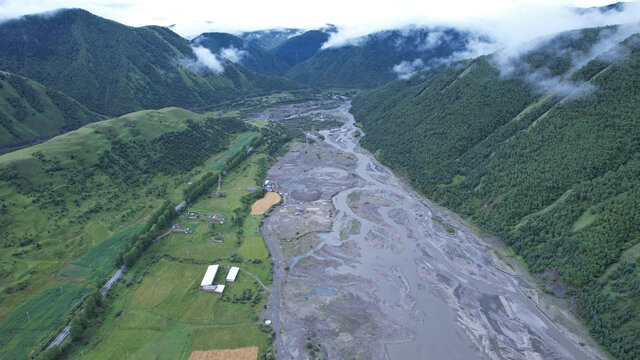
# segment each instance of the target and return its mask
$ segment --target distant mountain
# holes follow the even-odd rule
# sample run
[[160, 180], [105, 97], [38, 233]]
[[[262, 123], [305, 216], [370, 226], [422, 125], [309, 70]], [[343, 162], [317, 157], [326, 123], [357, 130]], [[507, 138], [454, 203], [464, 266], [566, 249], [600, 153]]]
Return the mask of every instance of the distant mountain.
[[0, 148], [29, 142], [39, 138], [56, 135], [69, 130], [73, 130], [85, 124], [102, 119], [98, 115], [90, 111], [82, 105], [59, 91], [47, 88], [40, 84], [14, 74], [0, 71]]
[[109, 115], [115, 115], [146, 108], [158, 108], [170, 105], [187, 107], [202, 105], [236, 97], [246, 92], [259, 91], [285, 87], [297, 87], [293, 82], [257, 74], [237, 64], [226, 62], [222, 73], [211, 71], [199, 63], [189, 41], [179, 36], [166, 28], [154, 26], [135, 28], [104, 19], [80, 9], [59, 10], [54, 14], [26, 16], [0, 24], [0, 68], [35, 80], [47, 86], [63, 92], [79, 101], [92, 110]]
[[450, 29], [411, 28], [403, 30], [391, 30], [374, 33], [359, 39], [354, 39], [353, 43], [339, 47], [323, 49], [308, 59], [300, 62], [287, 72], [286, 76], [302, 83], [320, 87], [349, 87], [370, 88], [384, 84], [401, 76], [433, 64], [436, 60], [444, 60], [459, 51], [464, 51], [472, 38], [470, 34]]
[[200, 45], [208, 49], [214, 53], [233, 57], [232, 61], [239, 63], [251, 70], [262, 74], [271, 75], [282, 75], [291, 67], [274, 55], [258, 46], [252, 43], [230, 34], [213, 32], [214, 33], [204, 33], [193, 39], [192, 43]]
[[575, 8], [576, 13], [583, 15], [594, 11], [603, 14], [611, 12], [623, 12], [626, 7], [633, 6], [638, 6], [638, 3], [624, 2], [619, 2], [611, 4], [602, 6], [597, 6], [585, 8]]
[[317, 53], [321, 47], [329, 38], [330, 34], [328, 31], [316, 30], [312, 30], [290, 38], [272, 50], [273, 54], [290, 66], [293, 66], [308, 59]]
[[362, 144], [384, 162], [408, 174], [417, 188], [431, 198], [467, 217], [484, 228], [497, 234], [520, 256], [531, 271], [544, 274], [546, 288], [575, 299], [574, 308], [583, 317], [593, 336], [618, 359], [639, 359], [640, 352], [640, 216], [637, 210], [640, 206], [640, 77], [640, 34], [630, 35], [625, 27], [607, 27], [567, 32], [550, 38], [515, 56], [502, 53], [435, 67], [418, 73], [407, 80], [398, 80], [354, 98], [352, 111], [365, 130]]
[[238, 36], [250, 44], [257, 46], [265, 50], [271, 50], [277, 47], [292, 37], [302, 34], [304, 30], [292, 28], [287, 28], [283, 29], [273, 29], [245, 32]]

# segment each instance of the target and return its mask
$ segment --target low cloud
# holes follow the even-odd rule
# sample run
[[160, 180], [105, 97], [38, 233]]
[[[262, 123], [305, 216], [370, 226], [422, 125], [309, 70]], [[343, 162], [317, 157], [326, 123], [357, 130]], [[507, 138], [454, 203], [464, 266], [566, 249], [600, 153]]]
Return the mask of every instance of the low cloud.
[[182, 61], [183, 65], [195, 71], [202, 72], [210, 71], [219, 74], [224, 72], [224, 66], [221, 60], [218, 56], [214, 54], [208, 49], [204, 47], [200, 46], [191, 46], [193, 52], [196, 58], [197, 59], [185, 59]]
[[[392, 29], [399, 29], [415, 27], [452, 28], [474, 34], [480, 41], [471, 42], [468, 47], [468, 51], [457, 54], [458, 58], [486, 55], [497, 50], [517, 47], [521, 44], [546, 36], [569, 30], [617, 24], [636, 23], [640, 17], [640, 4], [634, 3], [621, 4], [618, 9], [603, 12], [598, 8], [592, 8], [579, 10], [569, 6], [566, 1], [541, 1], [533, 3], [525, 2], [518, 2], [493, 14], [469, 14], [463, 18], [440, 18], [425, 16], [421, 18], [414, 17], [398, 18], [364, 24], [338, 27], [338, 31], [332, 34], [322, 49], [346, 46], [361, 45], [371, 33]], [[422, 44], [415, 44], [416, 48], [427, 48], [438, 41], [438, 34], [434, 33], [431, 39]]]
[[[541, 92], [553, 91], [560, 95], [575, 98], [594, 92], [596, 88], [593, 84], [580, 81], [571, 80], [571, 75], [592, 60], [598, 58], [607, 62], [612, 62], [631, 51], [620, 43], [630, 36], [640, 32], [640, 22], [601, 29], [595, 43], [585, 51], [568, 47], [564, 42], [557, 41], [555, 36], [544, 37], [516, 46], [499, 51], [491, 56], [491, 64], [500, 71], [501, 76], [505, 77], [515, 75], [521, 76], [527, 81], [532, 84]], [[555, 76], [551, 70], [545, 66], [533, 68], [524, 58], [540, 49], [544, 51], [545, 55], [565, 59], [570, 61], [568, 70]], [[561, 35], [571, 40], [579, 40], [583, 35], [581, 31], [575, 31]]]
[[394, 65], [392, 71], [397, 74], [398, 78], [403, 79], [408, 79], [412, 77], [415, 72], [420, 70], [424, 68], [424, 64], [423, 59], [417, 58], [412, 61], [402, 61], [401, 63]]
[[236, 49], [235, 47], [231, 46], [230, 47], [224, 48], [220, 50], [220, 56], [223, 58], [227, 59], [232, 62], [237, 63], [241, 62], [241, 61], [249, 55], [247, 51], [243, 50]]

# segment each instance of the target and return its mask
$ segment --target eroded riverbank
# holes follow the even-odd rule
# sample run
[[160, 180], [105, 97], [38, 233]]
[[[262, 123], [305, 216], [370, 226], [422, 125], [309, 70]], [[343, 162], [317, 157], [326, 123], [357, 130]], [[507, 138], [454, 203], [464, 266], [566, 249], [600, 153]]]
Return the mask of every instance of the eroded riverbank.
[[[274, 293], [278, 295], [271, 303], [275, 327], [279, 334], [276, 340], [279, 359], [304, 357], [398, 359], [568, 359], [602, 358], [590, 341], [551, 322], [531, 298], [538, 292], [492, 254], [491, 248], [453, 216], [441, 210], [435, 211], [393, 174], [357, 145], [356, 128], [348, 111], [349, 104], [345, 103], [335, 110], [314, 110], [315, 116], [339, 118], [346, 122], [342, 128], [320, 132], [326, 139], [315, 144], [297, 144], [269, 170], [269, 177], [278, 184], [285, 200], [264, 222], [263, 233], [274, 258]], [[445, 227], [434, 218], [446, 220]]]

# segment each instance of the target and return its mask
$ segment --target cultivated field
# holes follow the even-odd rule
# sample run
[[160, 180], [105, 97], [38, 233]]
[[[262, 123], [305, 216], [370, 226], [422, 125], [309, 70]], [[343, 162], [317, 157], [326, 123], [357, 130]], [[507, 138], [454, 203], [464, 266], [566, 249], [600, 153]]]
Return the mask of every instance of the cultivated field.
[[189, 360], [256, 360], [258, 355], [258, 347], [248, 347], [244, 348], [225, 350], [218, 350], [198, 351], [194, 351], [189, 358]]
[[255, 202], [252, 206], [251, 211], [251, 215], [262, 215], [281, 200], [281, 196], [275, 192], [267, 192], [263, 198]]

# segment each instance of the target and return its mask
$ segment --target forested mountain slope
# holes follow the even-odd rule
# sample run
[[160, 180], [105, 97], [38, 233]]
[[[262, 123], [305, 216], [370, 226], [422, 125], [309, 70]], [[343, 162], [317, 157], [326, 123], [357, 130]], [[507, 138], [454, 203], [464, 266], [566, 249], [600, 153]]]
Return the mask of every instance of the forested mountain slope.
[[231, 56], [236, 57], [238, 62], [249, 69], [262, 74], [271, 75], [282, 75], [291, 67], [269, 52], [251, 43], [233, 35], [225, 33], [204, 33], [193, 39], [193, 42], [206, 48], [215, 53], [222, 53], [223, 57], [227, 51]]
[[289, 66], [293, 66], [308, 59], [317, 53], [325, 42], [329, 39], [329, 35], [327, 32], [320, 30], [311, 30], [302, 34], [290, 38], [272, 50], [272, 53]]
[[410, 28], [402, 30], [392, 30], [377, 32], [355, 40], [355, 43], [342, 46], [323, 49], [308, 59], [299, 63], [287, 72], [286, 76], [297, 81], [314, 86], [322, 87], [369, 88], [382, 85], [398, 77], [423, 68], [433, 62], [446, 59], [456, 52], [464, 50], [471, 38], [469, 34], [451, 29]]
[[[532, 272], [557, 273], [568, 288], [567, 295], [577, 298], [577, 312], [582, 315], [595, 338], [619, 359], [640, 359], [640, 214], [640, 84], [640, 37], [634, 34], [618, 44], [612, 40], [624, 33], [622, 28], [609, 27], [562, 33], [515, 57], [507, 58], [501, 53], [423, 71], [406, 81], [395, 81], [383, 87], [364, 93], [353, 101], [352, 111], [367, 133], [361, 143], [386, 163], [406, 172], [417, 187], [429, 197], [468, 217], [484, 228], [498, 234], [518, 253]], [[594, 51], [608, 44], [608, 50], [594, 58]]]
[[47, 88], [35, 82], [13, 74], [0, 71], [0, 148], [31, 141], [37, 138], [56, 135], [62, 132], [75, 129], [85, 124], [99, 120], [99, 116], [82, 105], [59, 91]]
[[117, 115], [141, 109], [159, 108], [171, 105], [186, 107], [202, 105], [236, 97], [246, 92], [295, 87], [290, 81], [257, 74], [231, 62], [224, 62], [224, 72], [208, 70], [205, 64], [198, 63], [189, 41], [165, 28], [154, 26], [134, 28], [101, 18], [79, 9], [57, 11], [53, 14], [31, 15], [0, 23], [0, 68], [37, 81], [47, 86], [65, 93], [94, 111], [109, 115]]

